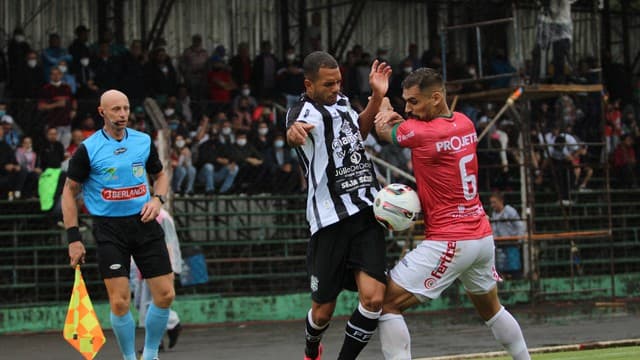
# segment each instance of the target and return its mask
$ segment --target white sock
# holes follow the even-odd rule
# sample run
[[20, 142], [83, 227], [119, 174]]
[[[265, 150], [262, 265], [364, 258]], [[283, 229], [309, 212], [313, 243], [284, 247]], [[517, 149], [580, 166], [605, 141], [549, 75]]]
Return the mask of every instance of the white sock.
[[411, 341], [409, 331], [402, 315], [388, 313], [380, 316], [378, 323], [382, 352], [385, 360], [411, 360]]
[[513, 316], [503, 307], [485, 324], [492, 330], [492, 332], [495, 338], [505, 349], [514, 360], [530, 360], [530, 357], [527, 348], [520, 326]]

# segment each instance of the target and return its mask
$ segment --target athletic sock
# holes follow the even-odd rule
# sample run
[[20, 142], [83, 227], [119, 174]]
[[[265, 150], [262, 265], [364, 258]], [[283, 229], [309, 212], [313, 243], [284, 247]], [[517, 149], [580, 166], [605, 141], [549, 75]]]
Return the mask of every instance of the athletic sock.
[[357, 309], [356, 309], [347, 323], [345, 331], [345, 338], [338, 359], [341, 360], [350, 360], [355, 359], [362, 350], [367, 344], [374, 333], [377, 326], [381, 311], [373, 312], [366, 310], [360, 302]]
[[125, 360], [136, 360], [135, 349], [135, 323], [131, 313], [129, 310], [124, 316], [118, 316], [110, 312], [110, 319], [113, 331], [116, 337], [117, 342]]
[[145, 325], [145, 341], [142, 359], [145, 360], [152, 360], [157, 358], [159, 345], [165, 332], [169, 315], [169, 308], [159, 308], [153, 303], [151, 303], [146, 314]]
[[305, 332], [306, 338], [305, 355], [310, 358], [315, 359], [318, 355], [318, 351], [320, 342], [323, 334], [329, 326], [329, 322], [323, 326], [319, 326], [314, 323], [312, 317], [312, 313], [311, 309], [310, 309], [306, 318], [305, 323], [306, 323]]
[[486, 322], [486, 324], [492, 331], [495, 338], [505, 349], [514, 360], [529, 360], [530, 358], [527, 348], [520, 326], [513, 316], [503, 307], [502, 307], [499, 312]]
[[411, 342], [409, 330], [402, 315], [388, 313], [380, 316], [378, 326], [382, 351], [385, 360], [411, 360]]

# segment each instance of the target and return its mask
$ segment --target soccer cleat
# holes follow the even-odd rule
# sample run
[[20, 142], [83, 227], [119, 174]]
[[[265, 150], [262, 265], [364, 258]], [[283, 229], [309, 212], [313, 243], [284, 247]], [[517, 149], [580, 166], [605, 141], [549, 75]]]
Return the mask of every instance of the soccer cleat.
[[176, 345], [180, 334], [182, 330], [182, 326], [179, 322], [173, 329], [167, 330], [167, 333], [169, 340], [168, 348], [171, 349]]
[[314, 358], [308, 357], [305, 353], [304, 360], [321, 360], [322, 355], [323, 351], [323, 346], [321, 342], [318, 347], [318, 355]]

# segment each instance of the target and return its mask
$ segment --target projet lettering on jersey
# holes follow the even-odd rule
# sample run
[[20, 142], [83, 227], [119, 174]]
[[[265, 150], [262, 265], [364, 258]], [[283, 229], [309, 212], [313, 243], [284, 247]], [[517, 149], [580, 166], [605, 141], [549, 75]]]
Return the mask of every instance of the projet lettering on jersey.
[[457, 151], [464, 147], [477, 142], [477, 135], [474, 131], [473, 133], [468, 134], [461, 137], [457, 136], [452, 136], [450, 139], [442, 141], [436, 143], [436, 148], [437, 152], [446, 151]]
[[431, 275], [439, 280], [448, 268], [447, 263], [451, 263], [455, 255], [456, 243], [455, 241], [449, 241], [447, 244], [447, 248], [440, 258], [440, 262], [437, 268], [432, 271]]

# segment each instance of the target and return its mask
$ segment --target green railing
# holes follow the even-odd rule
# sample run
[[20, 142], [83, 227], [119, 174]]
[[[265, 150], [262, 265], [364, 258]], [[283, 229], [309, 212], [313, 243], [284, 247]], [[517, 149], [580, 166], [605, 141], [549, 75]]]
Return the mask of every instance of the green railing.
[[[306, 277], [306, 246], [308, 239], [308, 228], [305, 218], [306, 199], [302, 195], [280, 196], [228, 196], [177, 198], [174, 202], [174, 217], [184, 253], [198, 251], [205, 255], [210, 279], [208, 283], [191, 287], [178, 287], [178, 294], [261, 295], [305, 292], [308, 287]], [[73, 279], [73, 271], [69, 268], [66, 241], [62, 230], [50, 214], [40, 213], [35, 202], [22, 201], [18, 202], [0, 202], [0, 306], [10, 306], [68, 301], [69, 292]], [[536, 242], [537, 272], [536, 277], [549, 278], [558, 277], [634, 273], [640, 270], [640, 191], [611, 191], [613, 220], [613, 243], [606, 238], [574, 239], [574, 249], [569, 239]], [[535, 223], [537, 231], [552, 232], [564, 231], [567, 221], [572, 230], [600, 230], [608, 228], [607, 205], [604, 192], [576, 193], [577, 203], [568, 209], [568, 216], [563, 215], [561, 206], [554, 203], [555, 194], [545, 191], [536, 194]], [[96, 268], [95, 249], [91, 233], [88, 229], [84, 234], [88, 247], [87, 264], [83, 266], [84, 277], [94, 299], [107, 299]], [[397, 260], [407, 239], [412, 238], [406, 234], [397, 234], [388, 238], [388, 262], [391, 267]], [[517, 204], [519, 193], [511, 192], [506, 194], [507, 202]], [[545, 292], [536, 287], [536, 279], [531, 278], [531, 292]], [[83, 216], [82, 221], [90, 228], [92, 219]]]

